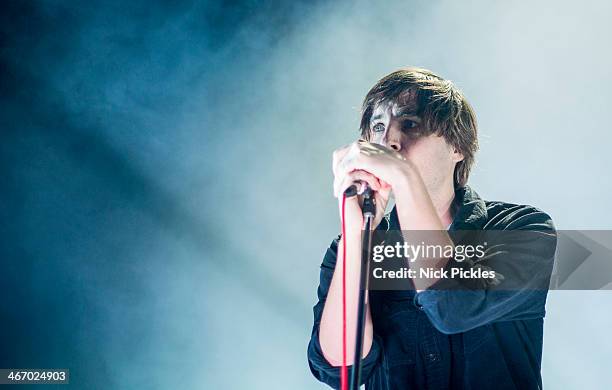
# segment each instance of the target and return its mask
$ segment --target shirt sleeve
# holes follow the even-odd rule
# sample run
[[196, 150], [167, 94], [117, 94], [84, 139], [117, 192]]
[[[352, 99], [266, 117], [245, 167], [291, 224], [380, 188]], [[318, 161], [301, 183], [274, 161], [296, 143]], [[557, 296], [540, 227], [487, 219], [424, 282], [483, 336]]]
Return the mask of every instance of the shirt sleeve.
[[[317, 293], [318, 297], [318, 303], [313, 307], [314, 319], [314, 323], [307, 352], [310, 369], [313, 374], [318, 380], [327, 384], [333, 388], [340, 388], [340, 367], [331, 365], [324, 357], [319, 341], [319, 327], [325, 302], [335, 267], [339, 237], [333, 240], [324, 257], [320, 273], [320, 282]], [[382, 343], [375, 333], [371, 348], [366, 357], [362, 361], [362, 371], [361, 378], [362, 384], [366, 382], [374, 371], [379, 365], [382, 353], [381, 347]], [[352, 365], [348, 367], [349, 378], [351, 377]], [[352, 356], [350, 360], [352, 363]]]
[[[416, 294], [414, 300], [415, 305], [424, 311], [435, 327], [444, 334], [460, 333], [492, 322], [543, 318], [545, 313], [545, 305], [556, 247], [556, 233], [551, 219], [546, 213], [525, 205], [521, 210], [513, 213], [509, 221], [497, 224], [492, 228], [499, 231], [492, 232], [488, 237], [498, 237], [489, 240], [491, 252], [485, 255], [485, 259], [474, 266], [501, 274], [504, 280], [498, 285], [493, 284], [489, 285], [481, 280], [473, 281], [471, 288], [465, 288], [461, 281], [450, 278], [440, 279], [429, 288]], [[451, 258], [447, 265], [449, 269], [458, 264]], [[461, 262], [459, 266], [464, 269], [469, 268], [469, 262]]]

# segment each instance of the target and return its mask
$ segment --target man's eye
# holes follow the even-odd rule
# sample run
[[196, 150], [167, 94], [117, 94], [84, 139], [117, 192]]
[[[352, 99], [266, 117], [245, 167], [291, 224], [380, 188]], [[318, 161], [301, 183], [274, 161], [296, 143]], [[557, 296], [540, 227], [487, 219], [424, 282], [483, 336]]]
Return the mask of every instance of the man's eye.
[[402, 130], [404, 134], [406, 134], [409, 138], [416, 139], [420, 138], [422, 134], [419, 128], [418, 129], [419, 123], [411, 120], [406, 120], [402, 122]]
[[404, 120], [402, 124], [402, 128], [405, 129], [411, 129], [417, 126], [418, 124], [417, 122], [410, 120]]
[[372, 131], [375, 133], [379, 133], [384, 132], [385, 128], [384, 124], [380, 123], [378, 123], [372, 127]]

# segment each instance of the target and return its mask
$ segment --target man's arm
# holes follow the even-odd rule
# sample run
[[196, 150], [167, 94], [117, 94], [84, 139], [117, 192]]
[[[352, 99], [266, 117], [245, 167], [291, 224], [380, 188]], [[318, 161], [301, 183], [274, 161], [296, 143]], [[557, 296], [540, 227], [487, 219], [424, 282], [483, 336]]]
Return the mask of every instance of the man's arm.
[[[408, 163], [395, 176], [393, 188], [396, 199], [396, 208], [400, 225], [402, 231], [428, 231], [428, 244], [445, 247], [454, 245], [445, 228], [435, 208], [423, 181], [418, 171]], [[444, 268], [449, 260], [445, 258], [433, 259], [436, 263], [431, 262], [415, 261], [410, 264], [410, 268], [415, 270], [417, 275], [420, 274], [420, 268], [425, 265], [429, 268]], [[439, 280], [435, 278], [415, 278], [413, 282], [417, 293], [426, 290]], [[418, 245], [418, 242], [413, 242], [412, 238], [408, 236], [403, 238], [408, 245]]]
[[[344, 168], [346, 171], [359, 170], [371, 173], [382, 182], [387, 183], [394, 194], [398, 217], [402, 231], [430, 231], [428, 238], [430, 244], [443, 246], [454, 245], [448, 234], [417, 168], [409, 161], [393, 150], [378, 145], [365, 143], [356, 143], [362, 152], [354, 156]], [[416, 290], [423, 291], [439, 280], [434, 278], [423, 279], [413, 279]], [[430, 262], [427, 267], [443, 268], [449, 260], [441, 257], [435, 264]], [[418, 273], [422, 262], [416, 261], [410, 265]], [[412, 237], [404, 237], [404, 241], [410, 245], [417, 245], [419, 242], [412, 242]]]
[[[321, 270], [321, 282], [319, 288], [319, 302], [315, 307], [315, 322], [309, 349], [309, 360], [315, 376], [334, 387], [339, 379], [339, 371], [337, 367], [342, 365], [343, 353], [342, 349], [343, 331], [342, 325], [343, 289], [342, 283], [343, 267], [346, 267], [346, 307], [347, 365], [352, 366], [355, 349], [358, 303], [360, 287], [361, 239], [363, 220], [360, 197], [347, 198], [343, 207], [342, 195], [346, 189], [356, 181], [367, 182], [372, 189], [376, 191], [376, 198], [378, 209], [373, 225], [375, 226], [382, 220], [390, 188], [383, 186], [377, 178], [363, 170], [347, 171], [341, 168], [342, 160], [355, 145], [335, 150], [333, 158], [334, 186], [334, 195], [338, 198], [341, 220], [344, 215], [345, 236], [334, 242], [326, 254]], [[366, 320], [365, 324], [362, 357], [367, 358], [362, 364], [362, 383], [367, 380], [379, 355], [379, 348], [373, 348], [373, 327], [369, 305], [366, 305]], [[343, 253], [346, 245], [346, 256]], [[346, 257], [346, 265], [342, 261]]]
[[[342, 281], [343, 251], [343, 242], [346, 237], [342, 237], [339, 242], [337, 261], [327, 296], [321, 320], [319, 339], [325, 358], [334, 366], [340, 366], [342, 362]], [[347, 252], [346, 285], [346, 313], [347, 335], [347, 352], [348, 362], [352, 363], [352, 358], [355, 352], [355, 345], [358, 303], [360, 284], [361, 231], [347, 231], [347, 243], [346, 248]], [[372, 347], [373, 331], [370, 308], [367, 304], [362, 357], [366, 356]]]
[[[341, 272], [336, 272], [338, 253], [338, 249], [341, 244], [339, 239], [335, 239], [328, 249], [321, 265], [320, 278], [320, 282], [318, 290], [318, 303], [313, 307], [314, 317], [314, 323], [312, 331], [311, 338], [308, 348], [308, 356], [310, 368], [314, 376], [321, 381], [335, 388], [339, 388], [340, 378], [340, 370], [333, 357], [329, 357], [323, 351], [320, 341], [320, 333], [324, 308], [329, 308], [328, 303], [330, 288], [334, 274], [338, 274]], [[364, 354], [364, 358], [362, 361], [362, 383], [366, 382], [373, 372], [380, 367], [380, 358], [381, 352], [380, 341], [373, 337], [369, 343], [368, 352]], [[334, 324], [332, 319], [327, 318], [327, 324], [339, 332], [338, 339], [341, 343], [341, 321]], [[352, 364], [353, 355], [347, 355], [350, 364]], [[350, 340], [354, 345], [354, 338]], [[342, 351], [338, 347], [338, 354]], [[349, 367], [349, 375], [352, 368], [353, 367]], [[336, 309], [339, 313], [341, 309]], [[368, 310], [368, 318], [370, 317]]]
[[443, 279], [430, 288], [415, 295], [415, 304], [423, 310], [437, 329], [446, 334], [460, 333], [493, 322], [543, 318], [545, 313], [545, 305], [556, 247], [556, 232], [550, 216], [539, 210], [529, 206], [521, 206], [512, 212], [511, 222], [500, 222], [487, 231], [487, 241], [495, 248], [492, 255], [478, 263], [503, 275], [505, 279], [499, 286], [480, 287], [473, 289], [462, 288], [460, 280]]

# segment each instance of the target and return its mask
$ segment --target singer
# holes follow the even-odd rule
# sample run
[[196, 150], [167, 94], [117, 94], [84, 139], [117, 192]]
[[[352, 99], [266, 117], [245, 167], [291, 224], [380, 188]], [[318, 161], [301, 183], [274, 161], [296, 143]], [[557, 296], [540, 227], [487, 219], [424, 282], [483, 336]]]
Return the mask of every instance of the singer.
[[[441, 232], [440, 245], [455, 245], [448, 233], [460, 230], [532, 231], [540, 236], [535, 244], [513, 240], [485, 259], [492, 268], [527, 259], [550, 278], [556, 245], [555, 230], [550, 216], [535, 207], [482, 199], [467, 183], [478, 145], [475, 113], [461, 91], [451, 82], [426, 69], [406, 68], [385, 76], [370, 89], [363, 101], [359, 140], [334, 152], [332, 161], [334, 180], [333, 190], [341, 205], [344, 192], [356, 182], [367, 183], [373, 191], [377, 207], [373, 225], [382, 230], [413, 231], [428, 230]], [[488, 282], [483, 280], [480, 288], [461, 291], [449, 287], [454, 281], [438, 279], [407, 280], [413, 286], [400, 290], [369, 290], [362, 360], [362, 382], [368, 390], [419, 389], [542, 389], [541, 366], [544, 318], [547, 289], [513, 289], [506, 291], [489, 291]], [[318, 289], [318, 301], [314, 308], [314, 323], [308, 349], [308, 359], [311, 371], [316, 378], [334, 388], [339, 388], [342, 359], [342, 258], [346, 258], [346, 296], [347, 356], [354, 356], [363, 217], [360, 198], [356, 196], [345, 199], [345, 236], [334, 239], [323, 258]], [[385, 208], [392, 193], [396, 206], [385, 216]], [[453, 260], [442, 258], [436, 266], [445, 267]], [[418, 273], [419, 261], [408, 265]], [[341, 252], [346, 239], [346, 256]]]

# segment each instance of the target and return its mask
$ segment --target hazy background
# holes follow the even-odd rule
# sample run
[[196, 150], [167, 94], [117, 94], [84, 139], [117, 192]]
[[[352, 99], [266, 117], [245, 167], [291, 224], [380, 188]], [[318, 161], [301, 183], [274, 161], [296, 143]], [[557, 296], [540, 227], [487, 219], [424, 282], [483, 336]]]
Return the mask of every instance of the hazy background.
[[[559, 229], [610, 229], [611, 160], [610, 103], [612, 57], [610, 48], [612, 5], [605, 1], [568, 2], [412, 1], [366, 2], [256, 2], [126, 1], [109, 2], [3, 1], [0, 16], [0, 222], [0, 368], [69, 367], [72, 387], [94, 389], [322, 389], [309, 372], [306, 356], [321, 257], [338, 230], [337, 207], [331, 191], [331, 151], [355, 139], [362, 96], [379, 78], [403, 65], [427, 67], [454, 81], [471, 101], [479, 117], [481, 148], [470, 183], [485, 198], [532, 204], [550, 213]], [[544, 386], [549, 389], [608, 388], [612, 355], [612, 292], [551, 292], [548, 300], [543, 365]]]

